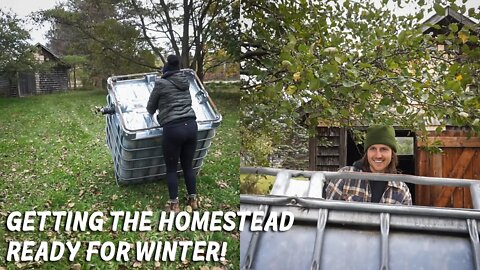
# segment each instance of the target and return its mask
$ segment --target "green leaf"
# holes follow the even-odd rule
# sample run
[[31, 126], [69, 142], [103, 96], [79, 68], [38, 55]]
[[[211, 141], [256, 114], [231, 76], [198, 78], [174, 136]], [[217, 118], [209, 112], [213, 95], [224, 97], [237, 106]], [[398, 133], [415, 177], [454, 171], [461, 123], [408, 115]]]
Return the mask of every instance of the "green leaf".
[[325, 66], [324, 64], [324, 69], [328, 72], [329, 72], [333, 74], [337, 74], [339, 70], [338, 65], [336, 64], [326, 64]]
[[394, 60], [389, 60], [388, 63], [389, 68], [394, 70], [398, 68], [399, 68], [398, 62], [397, 64]]
[[313, 78], [310, 82], [310, 86], [308, 87], [312, 90], [315, 90], [320, 88], [320, 80], [316, 78]]
[[475, 17], [476, 13], [475, 14], [475, 9], [474, 8], [470, 8], [469, 7], [468, 12], [469, 17]]
[[406, 31], [402, 31], [399, 35], [398, 37], [398, 41], [401, 45], [402, 44], [405, 42], [406, 35]]
[[458, 25], [456, 23], [452, 23], [450, 24], [449, 25], [449, 29], [453, 32], [458, 32]]
[[359, 64], [360, 68], [371, 68], [372, 66], [372, 65], [368, 63], [360, 62]]
[[351, 82], [353, 81], [345, 80], [347, 81], [343, 81], [342, 84], [343, 86], [349, 88], [357, 85], [360, 83]]
[[297, 40], [295, 36], [296, 35], [290, 34], [288, 38], [289, 40], [288, 45], [287, 43], [287, 47], [292, 48], [294, 47], [297, 42]]
[[457, 93], [459, 93], [461, 90], [461, 83], [458, 81], [454, 79], [449, 81], [448, 81], [446, 86], [447, 88], [452, 90]]
[[358, 104], [358, 105], [354, 107], [354, 111], [357, 115], [358, 114], [364, 113], [365, 109], [364, 105], [362, 104]]
[[328, 99], [331, 99], [333, 96], [333, 92], [331, 88], [329, 87], [327, 87], [324, 92], [324, 96]]
[[443, 44], [445, 42], [446, 38], [446, 36], [442, 34], [441, 34], [437, 36], [437, 42]]
[[298, 49], [300, 52], [305, 53], [309, 52], [309, 47], [305, 44], [300, 44], [298, 47]]
[[392, 105], [393, 101], [389, 98], [391, 97], [385, 96], [384, 96], [381, 100], [379, 104], [382, 105], [387, 106]]
[[445, 8], [438, 3], [435, 3], [434, 5], [434, 9], [437, 14], [441, 16], [444, 16], [445, 14]]

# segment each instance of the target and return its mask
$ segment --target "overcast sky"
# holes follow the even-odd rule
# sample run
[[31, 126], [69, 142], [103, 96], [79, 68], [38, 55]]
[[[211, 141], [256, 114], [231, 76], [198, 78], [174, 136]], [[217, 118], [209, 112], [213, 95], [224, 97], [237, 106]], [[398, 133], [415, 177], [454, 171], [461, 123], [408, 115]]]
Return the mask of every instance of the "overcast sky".
[[[2, 10], [6, 10], [10, 9], [20, 17], [24, 18], [28, 16], [31, 12], [47, 9], [53, 8], [56, 4], [61, 2], [65, 2], [65, 0], [0, 0], [0, 7]], [[44, 36], [50, 27], [49, 23], [42, 26], [36, 26], [31, 23], [25, 26], [30, 32], [32, 39], [32, 41], [34, 44], [38, 42], [45, 44], [46, 40]], [[398, 12], [403, 14], [407, 14], [413, 12], [418, 11], [418, 8], [415, 3], [411, 3], [406, 7]], [[466, 3], [467, 9], [472, 7], [478, 9], [480, 5], [480, 0], [467, 0]], [[427, 0], [426, 2], [431, 4], [434, 0]], [[459, 4], [461, 4], [461, 0], [455, 1]], [[372, 0], [379, 3], [380, 3], [380, 0]], [[425, 18], [430, 16], [433, 14], [429, 14]]]
[[[60, 0], [0, 0], [0, 8], [3, 10], [10, 10], [17, 14], [20, 18], [25, 18], [32, 12], [38, 11], [40, 10], [53, 8], [57, 2], [64, 2]], [[26, 29], [30, 32], [33, 44], [36, 44], [38, 42], [45, 44], [46, 40], [44, 36], [51, 26], [48, 24], [44, 24], [43, 27], [36, 26], [32, 23], [25, 25]]]

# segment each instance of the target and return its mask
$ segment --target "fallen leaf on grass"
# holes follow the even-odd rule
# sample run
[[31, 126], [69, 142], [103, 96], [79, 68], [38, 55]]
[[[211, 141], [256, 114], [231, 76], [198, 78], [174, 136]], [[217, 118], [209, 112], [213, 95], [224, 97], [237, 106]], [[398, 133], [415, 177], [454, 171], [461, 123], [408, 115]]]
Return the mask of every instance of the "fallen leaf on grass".
[[113, 200], [117, 200], [118, 199], [118, 195], [115, 194], [111, 196], [112, 201]]
[[157, 261], [156, 263], [155, 261], [154, 267], [155, 265], [155, 269], [160, 269], [161, 265], [161, 263]]
[[101, 171], [103, 172], [97, 173], [94, 175], [97, 177], [106, 176], [107, 172], [105, 171]]
[[179, 266], [176, 268], [180, 268], [180, 267], [184, 269], [188, 268], [191, 263], [190, 261], [186, 260], [185, 260], [181, 262], [183, 264]]
[[136, 261], [133, 263], [133, 267], [136, 268], [141, 268], [142, 267], [142, 263], [138, 261]]
[[81, 268], [81, 266], [78, 262], [77, 264], [73, 264], [71, 267], [72, 270], [80, 270]]
[[71, 202], [72, 203], [68, 203], [67, 206], [69, 208], [70, 208], [74, 207], [75, 203]]
[[221, 188], [225, 188], [229, 187], [228, 183], [227, 183], [224, 181], [217, 181], [216, 184]]
[[220, 157], [221, 155], [222, 157], [222, 152], [220, 150], [216, 150], [218, 151], [215, 151], [212, 155], [216, 158]]
[[52, 203], [50, 200], [46, 200], [48, 201], [44, 204], [45, 208], [50, 208]]

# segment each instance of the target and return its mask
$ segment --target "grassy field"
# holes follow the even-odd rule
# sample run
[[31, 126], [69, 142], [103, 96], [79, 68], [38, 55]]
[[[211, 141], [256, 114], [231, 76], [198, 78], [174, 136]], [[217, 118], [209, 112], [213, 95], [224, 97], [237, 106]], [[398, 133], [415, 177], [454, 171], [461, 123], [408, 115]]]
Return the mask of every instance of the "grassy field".
[[[8, 214], [14, 211], [101, 211], [107, 216], [110, 211], [142, 211], [149, 210], [154, 212], [153, 227], [168, 198], [166, 181], [118, 187], [115, 183], [113, 162], [105, 141], [105, 122], [103, 116], [94, 114], [94, 106], [104, 106], [106, 91], [92, 90], [19, 98], [0, 98], [0, 224], [0, 269], [36, 268], [45, 269], [201, 269], [239, 269], [239, 232], [211, 232], [171, 231], [127, 232], [106, 230], [102, 232], [56, 232], [51, 229], [41, 232], [9, 232], [5, 225]], [[224, 91], [212, 88], [211, 95], [224, 119], [214, 139], [197, 182], [202, 211], [207, 210], [237, 211], [239, 207], [239, 136], [238, 132], [239, 116], [239, 92], [234, 90]], [[227, 242], [228, 246], [224, 262], [162, 262], [137, 262], [132, 254], [128, 262], [102, 261], [97, 255], [89, 262], [85, 261], [85, 247], [87, 241], [114, 242], [124, 242], [151, 241], [197, 240]], [[73, 262], [68, 261], [68, 255], [56, 262], [16, 263], [6, 262], [7, 245], [9, 241], [81, 241], [83, 246]], [[179, 194], [185, 194], [185, 189], [182, 181]]]

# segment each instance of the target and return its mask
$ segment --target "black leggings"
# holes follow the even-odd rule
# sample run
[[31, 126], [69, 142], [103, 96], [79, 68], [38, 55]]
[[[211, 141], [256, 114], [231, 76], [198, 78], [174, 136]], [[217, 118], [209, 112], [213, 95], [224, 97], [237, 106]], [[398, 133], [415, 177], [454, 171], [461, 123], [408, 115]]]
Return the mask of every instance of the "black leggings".
[[177, 170], [178, 160], [180, 159], [182, 169], [188, 194], [196, 194], [196, 179], [193, 167], [193, 159], [197, 142], [197, 132], [198, 128], [195, 119], [187, 119], [182, 122], [176, 122], [172, 124], [168, 123], [163, 127], [163, 144], [162, 142], [163, 151], [166, 167], [166, 177], [168, 185], [170, 199], [176, 199], [178, 196], [178, 181]]

